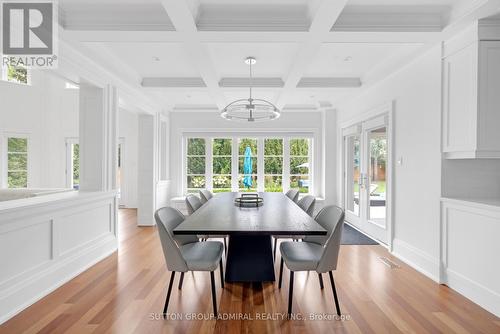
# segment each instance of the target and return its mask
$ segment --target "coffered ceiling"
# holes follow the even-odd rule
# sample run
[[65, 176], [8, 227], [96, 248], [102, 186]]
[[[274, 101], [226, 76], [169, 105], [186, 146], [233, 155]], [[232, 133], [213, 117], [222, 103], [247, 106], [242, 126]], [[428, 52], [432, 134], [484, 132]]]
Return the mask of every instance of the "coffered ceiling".
[[128, 80], [164, 106], [165, 110], [217, 110], [232, 100], [247, 97], [248, 67], [243, 60], [249, 56], [255, 57], [254, 76], [255, 94], [274, 102], [285, 110], [310, 110], [335, 104], [339, 100], [372, 84], [392, 73], [440, 39], [447, 29], [474, 15], [487, 1], [479, 0], [232, 0], [60, 0], [62, 28], [66, 38], [119, 75], [125, 75]]

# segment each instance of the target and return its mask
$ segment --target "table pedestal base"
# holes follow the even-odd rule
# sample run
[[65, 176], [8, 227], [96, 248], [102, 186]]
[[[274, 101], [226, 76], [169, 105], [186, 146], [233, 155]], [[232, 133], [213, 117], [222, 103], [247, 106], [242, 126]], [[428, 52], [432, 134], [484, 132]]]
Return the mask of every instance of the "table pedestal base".
[[271, 236], [230, 236], [226, 267], [225, 282], [262, 282], [275, 281], [274, 264], [272, 250]]

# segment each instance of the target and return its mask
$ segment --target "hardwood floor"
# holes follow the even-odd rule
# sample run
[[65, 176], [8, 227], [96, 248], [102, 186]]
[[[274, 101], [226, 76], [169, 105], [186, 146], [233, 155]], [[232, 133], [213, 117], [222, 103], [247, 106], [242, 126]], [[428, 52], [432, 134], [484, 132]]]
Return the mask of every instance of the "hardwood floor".
[[[236, 333], [400, 333], [500, 333], [500, 319], [445, 286], [440, 286], [393, 257], [382, 246], [341, 246], [339, 270], [334, 274], [344, 320], [310, 320], [310, 316], [334, 316], [335, 308], [328, 277], [324, 276], [325, 288], [321, 291], [316, 273], [297, 273], [295, 277], [293, 311], [305, 318], [288, 321], [281, 318], [287, 312], [288, 284], [289, 272], [285, 268], [283, 288], [278, 291], [277, 284], [226, 284], [224, 291], [220, 287], [219, 276], [215, 275], [220, 316], [236, 316], [241, 313], [244, 319], [222, 320], [187, 320], [188, 316], [208, 317], [212, 311], [209, 273], [186, 273], [182, 290], [178, 290], [175, 283], [169, 307], [171, 320], [162, 320], [161, 315], [169, 277], [155, 227], [136, 227], [136, 210], [120, 210], [119, 251], [97, 264], [7, 322], [0, 326], [0, 333]], [[385, 257], [399, 264], [400, 268], [391, 269], [378, 258]], [[259, 320], [265, 317], [275, 317], [275, 320]]]

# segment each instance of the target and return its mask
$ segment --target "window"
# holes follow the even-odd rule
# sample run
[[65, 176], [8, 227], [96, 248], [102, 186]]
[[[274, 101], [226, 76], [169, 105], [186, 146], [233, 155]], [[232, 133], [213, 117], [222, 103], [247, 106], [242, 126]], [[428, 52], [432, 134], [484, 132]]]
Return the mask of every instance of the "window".
[[[214, 192], [246, 191], [255, 192], [282, 192], [291, 189], [297, 189], [302, 193], [312, 193], [312, 138], [306, 136], [269, 138], [265, 137], [240, 137], [223, 136], [214, 138], [190, 137], [185, 140], [186, 163], [184, 172], [185, 178], [184, 190], [188, 193], [196, 193], [200, 189], [206, 188]], [[252, 159], [252, 168], [251, 172], [252, 184], [247, 190], [243, 182], [245, 176], [244, 165], [246, 148], [250, 148]]]
[[7, 184], [8, 188], [28, 188], [28, 139], [24, 137], [7, 137]]
[[264, 139], [264, 172], [265, 192], [283, 192], [283, 181], [282, 183], [283, 175], [283, 139]]
[[23, 84], [28, 84], [30, 83], [30, 79], [29, 70], [25, 67], [21, 65], [17, 66], [16, 66], [7, 65], [2, 68], [2, 79], [5, 81], [13, 82]]
[[186, 160], [187, 171], [186, 175], [187, 179], [187, 192], [190, 193], [196, 192], [200, 189], [206, 188], [206, 143], [205, 139], [201, 138], [189, 138], [187, 141], [187, 162]]
[[79, 182], [80, 166], [79, 168], [80, 161], [79, 157], [80, 155], [79, 144], [77, 143], [72, 145], [72, 188], [77, 189], [75, 190], [79, 189]]
[[80, 162], [80, 151], [79, 147], [78, 138], [66, 138], [66, 158], [67, 156], [66, 165], [66, 186], [75, 190], [79, 189]]
[[[258, 190], [257, 183], [257, 161], [258, 153], [257, 149], [258, 143], [257, 139], [245, 138], [240, 138], [238, 144], [239, 148], [238, 157], [238, 191], [243, 192], [251, 191], [255, 192]], [[247, 147], [249, 147], [251, 151], [252, 161], [252, 171], [251, 175], [252, 181], [252, 185], [250, 188], [244, 187], [243, 180], [245, 176], [244, 171], [244, 166], [245, 152]]]
[[232, 162], [231, 164], [232, 156], [232, 139], [213, 139], [212, 144], [212, 149], [213, 153], [212, 158], [212, 181], [213, 183], [212, 188], [214, 192], [227, 192], [231, 191], [232, 185]]
[[309, 193], [309, 172], [310, 168], [309, 149], [309, 139], [303, 139], [295, 138], [289, 140], [290, 150], [290, 189], [298, 189], [300, 193]]

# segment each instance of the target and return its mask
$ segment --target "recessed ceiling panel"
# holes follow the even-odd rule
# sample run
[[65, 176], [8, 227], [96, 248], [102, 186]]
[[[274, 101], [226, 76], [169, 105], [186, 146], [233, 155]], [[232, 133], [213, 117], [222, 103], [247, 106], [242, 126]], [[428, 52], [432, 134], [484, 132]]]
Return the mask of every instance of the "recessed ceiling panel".
[[344, 89], [330, 89], [310, 90], [300, 89], [295, 91], [294, 94], [287, 99], [287, 105], [292, 105], [313, 104], [317, 105], [322, 104], [326, 102], [332, 103], [356, 91], [355, 89]]
[[306, 71], [305, 76], [310, 77], [361, 77], [368, 72], [372, 70], [382, 63], [402, 54], [405, 51], [411, 52], [417, 50], [421, 45], [406, 44], [364, 43], [325, 43], [320, 48], [320, 50], [311, 62]]
[[[242, 99], [248, 99], [249, 95], [249, 90], [245, 89], [236, 90], [235, 88], [230, 90], [224, 90], [224, 95], [228, 103], [235, 100]], [[277, 96], [277, 92], [273, 90], [257, 89], [253, 89], [253, 95], [252, 93], [253, 98], [258, 99], [264, 99], [270, 102], [274, 103]]]
[[210, 95], [207, 90], [183, 89], [148, 89], [148, 93], [155, 96], [169, 105], [215, 105], [214, 101]]
[[244, 61], [247, 57], [252, 56], [256, 58], [257, 62], [252, 68], [255, 77], [282, 77], [286, 75], [292, 64], [299, 46], [295, 43], [211, 43], [206, 45], [213, 63], [220, 77], [244, 77], [249, 75], [249, 67]]
[[121, 60], [133, 68], [143, 77], [200, 77], [199, 73], [194, 66], [190, 63], [182, 45], [179, 43], [106, 43], [110, 50]]

